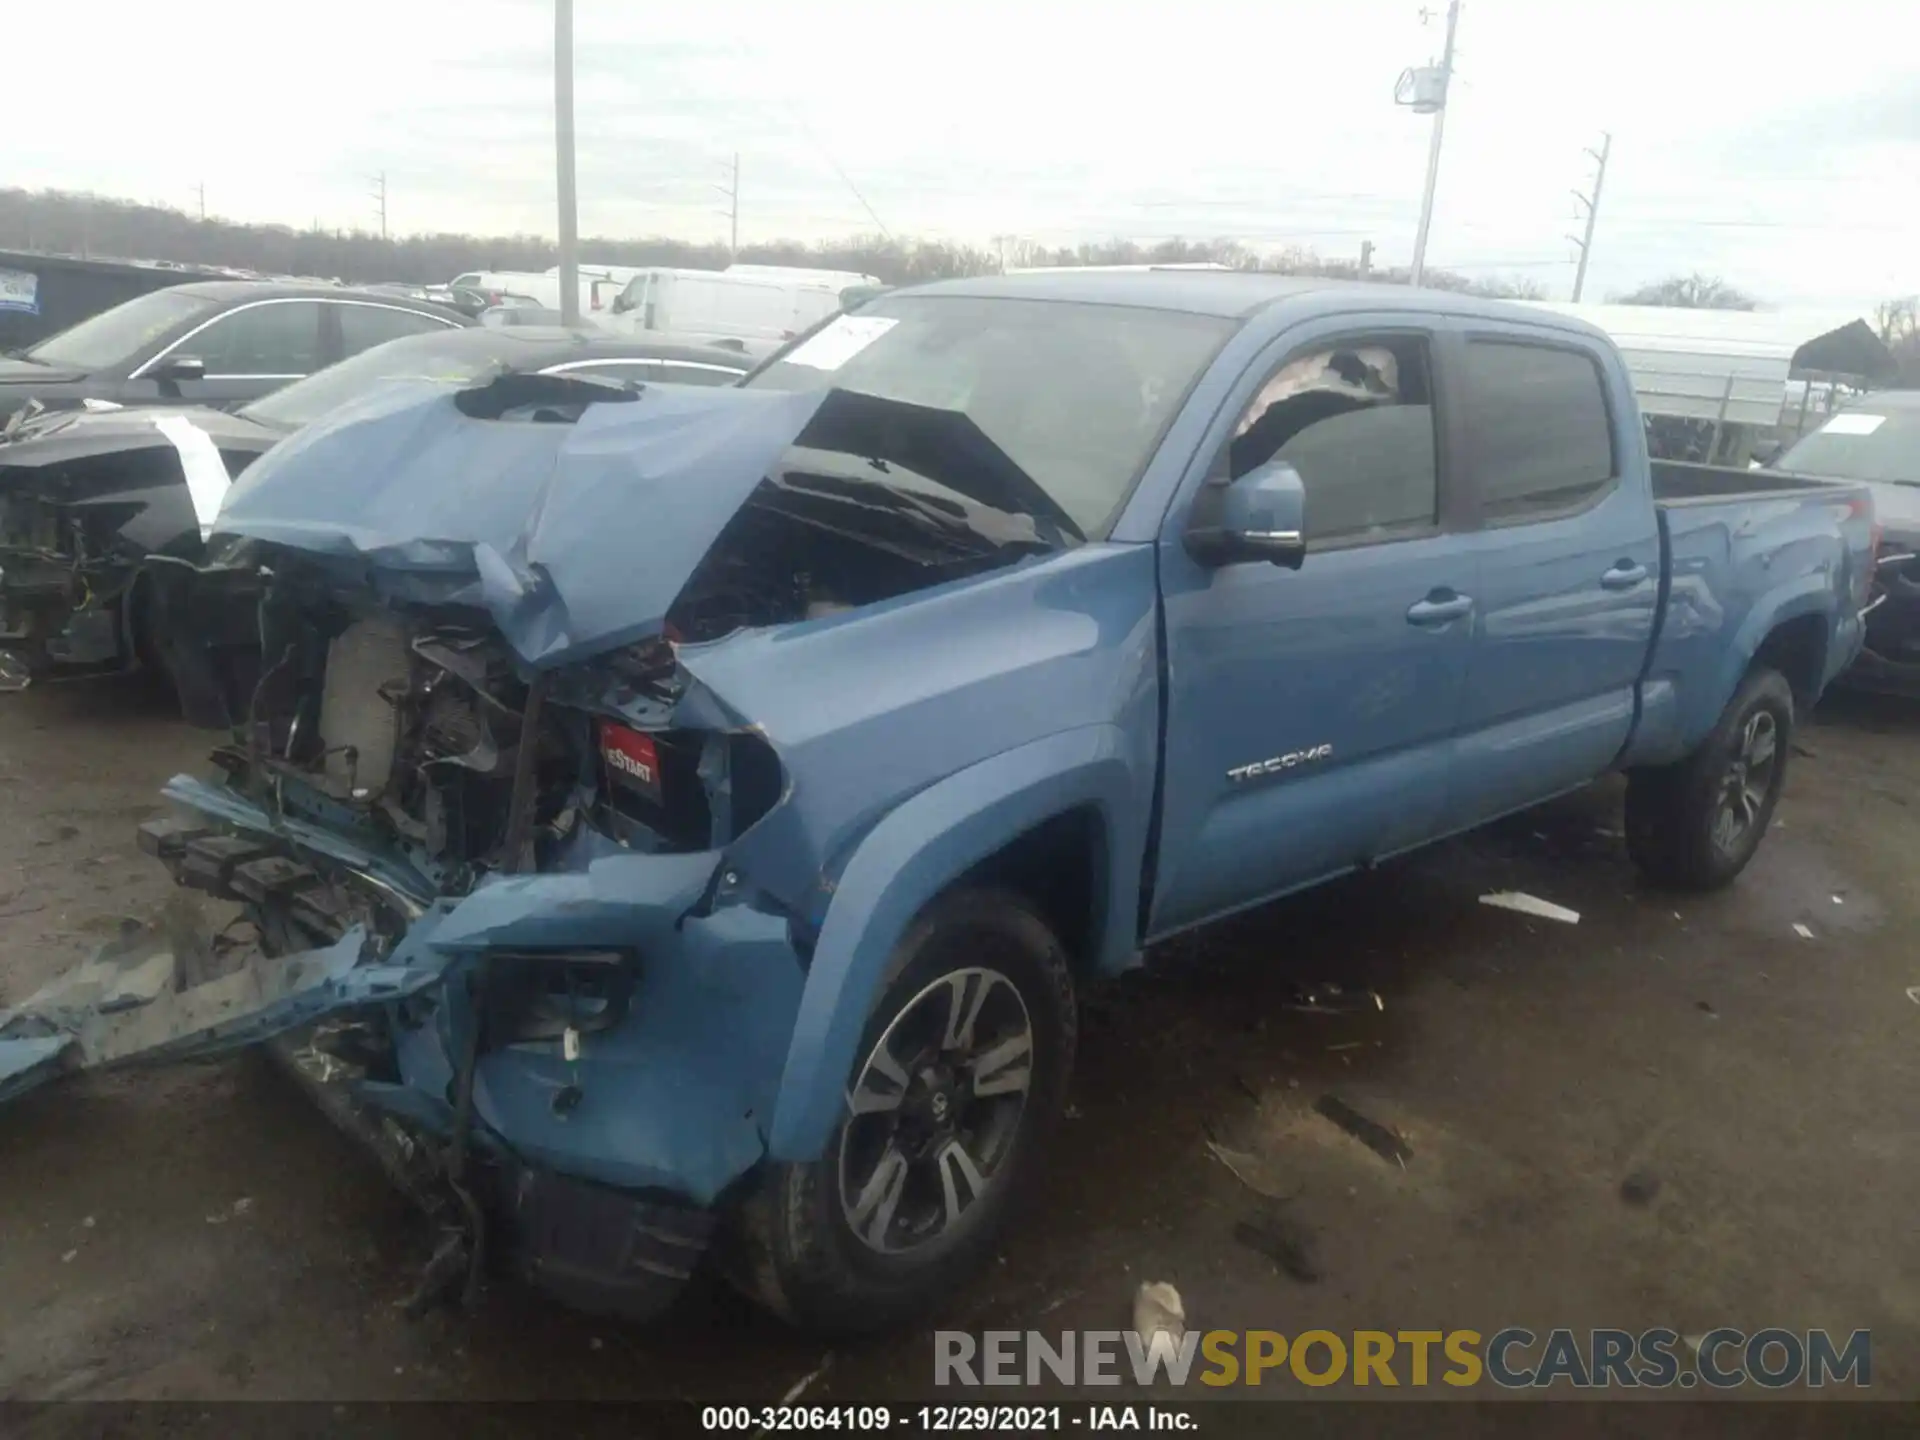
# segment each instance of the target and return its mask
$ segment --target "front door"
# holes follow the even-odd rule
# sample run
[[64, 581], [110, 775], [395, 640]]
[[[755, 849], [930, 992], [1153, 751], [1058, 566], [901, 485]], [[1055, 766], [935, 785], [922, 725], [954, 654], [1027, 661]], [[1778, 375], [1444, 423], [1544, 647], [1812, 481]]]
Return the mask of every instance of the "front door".
[[1169, 683], [1163, 806], [1150, 934], [1163, 935], [1419, 843], [1441, 824], [1448, 765], [1475, 620], [1477, 575], [1458, 534], [1434, 385], [1435, 334], [1396, 315], [1369, 329], [1352, 322], [1291, 332], [1248, 372], [1217, 443], [1215, 465], [1236, 478], [1272, 458], [1292, 462], [1305, 483], [1308, 553], [1297, 572], [1258, 562], [1205, 569], [1188, 555], [1181, 538], [1191, 498], [1173, 506], [1160, 542]]
[[335, 358], [327, 348], [320, 301], [288, 299], [249, 303], [231, 310], [175, 343], [166, 355], [198, 357], [204, 364], [204, 377], [196, 380], [142, 380], [128, 382], [135, 401], [233, 409], [316, 372]]

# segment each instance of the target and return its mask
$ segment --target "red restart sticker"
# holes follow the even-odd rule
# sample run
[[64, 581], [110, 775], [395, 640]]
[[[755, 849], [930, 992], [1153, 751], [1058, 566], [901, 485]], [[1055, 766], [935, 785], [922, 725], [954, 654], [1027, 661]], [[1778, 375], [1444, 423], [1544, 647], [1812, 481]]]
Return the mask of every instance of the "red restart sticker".
[[599, 724], [599, 742], [601, 758], [615, 780], [657, 799], [661, 795], [660, 773], [655, 743], [652, 738], [604, 718]]

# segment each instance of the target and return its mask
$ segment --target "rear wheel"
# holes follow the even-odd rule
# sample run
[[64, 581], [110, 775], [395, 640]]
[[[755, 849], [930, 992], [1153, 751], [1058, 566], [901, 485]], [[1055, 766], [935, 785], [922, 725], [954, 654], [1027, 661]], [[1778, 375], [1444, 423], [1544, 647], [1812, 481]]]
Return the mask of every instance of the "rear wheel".
[[1674, 888], [1706, 891], [1729, 884], [1751, 860], [1769, 823], [1783, 786], [1794, 720], [1794, 696], [1786, 679], [1773, 670], [1758, 667], [1746, 676], [1711, 735], [1691, 756], [1672, 765], [1635, 771], [1630, 775], [1626, 803], [1626, 838], [1630, 855], [1649, 880]]
[[895, 953], [885, 991], [870, 1016], [847, 1086], [842, 1116], [824, 1155], [814, 1162], [771, 1164], [731, 1220], [731, 1271], [745, 1289], [794, 1324], [830, 1334], [883, 1329], [934, 1303], [987, 1261], [1002, 1225], [1038, 1168], [1045, 1138], [1061, 1110], [1077, 1036], [1069, 959], [1048, 926], [1024, 899], [1003, 890], [961, 890], [940, 898], [917, 920]]

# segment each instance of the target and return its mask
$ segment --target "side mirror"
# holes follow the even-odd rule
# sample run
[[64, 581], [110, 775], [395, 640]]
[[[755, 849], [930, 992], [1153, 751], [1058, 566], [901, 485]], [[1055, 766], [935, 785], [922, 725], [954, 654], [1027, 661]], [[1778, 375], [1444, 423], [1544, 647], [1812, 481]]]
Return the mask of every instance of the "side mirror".
[[1753, 453], [1752, 460], [1755, 468], [1767, 468], [1772, 466], [1784, 452], [1785, 448], [1783, 444], [1777, 442], [1761, 447]]
[[632, 302], [623, 293], [615, 296], [610, 305], [611, 313], [620, 314], [625, 313], [633, 308]]
[[151, 378], [164, 382], [197, 381], [205, 379], [206, 369], [204, 360], [196, 355], [172, 355], [151, 372]]
[[1184, 539], [1187, 550], [1199, 564], [1212, 568], [1258, 560], [1296, 570], [1305, 558], [1305, 487], [1299, 474], [1288, 462], [1272, 461], [1233, 481], [1209, 481], [1196, 496]]

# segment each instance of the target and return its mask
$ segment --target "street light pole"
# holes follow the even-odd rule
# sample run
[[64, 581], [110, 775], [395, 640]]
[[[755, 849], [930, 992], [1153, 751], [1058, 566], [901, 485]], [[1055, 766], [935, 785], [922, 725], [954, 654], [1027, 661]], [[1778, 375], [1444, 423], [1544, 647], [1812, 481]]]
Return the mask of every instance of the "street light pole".
[[1412, 260], [1410, 284], [1419, 287], [1423, 278], [1425, 256], [1435, 199], [1447, 104], [1451, 85], [1456, 31], [1460, 0], [1449, 0], [1443, 57], [1440, 65], [1441, 87], [1438, 106], [1435, 110], [1422, 205]]
[[560, 308], [563, 326], [575, 327], [580, 324], [573, 88], [573, 0], [555, 0], [554, 78]]

